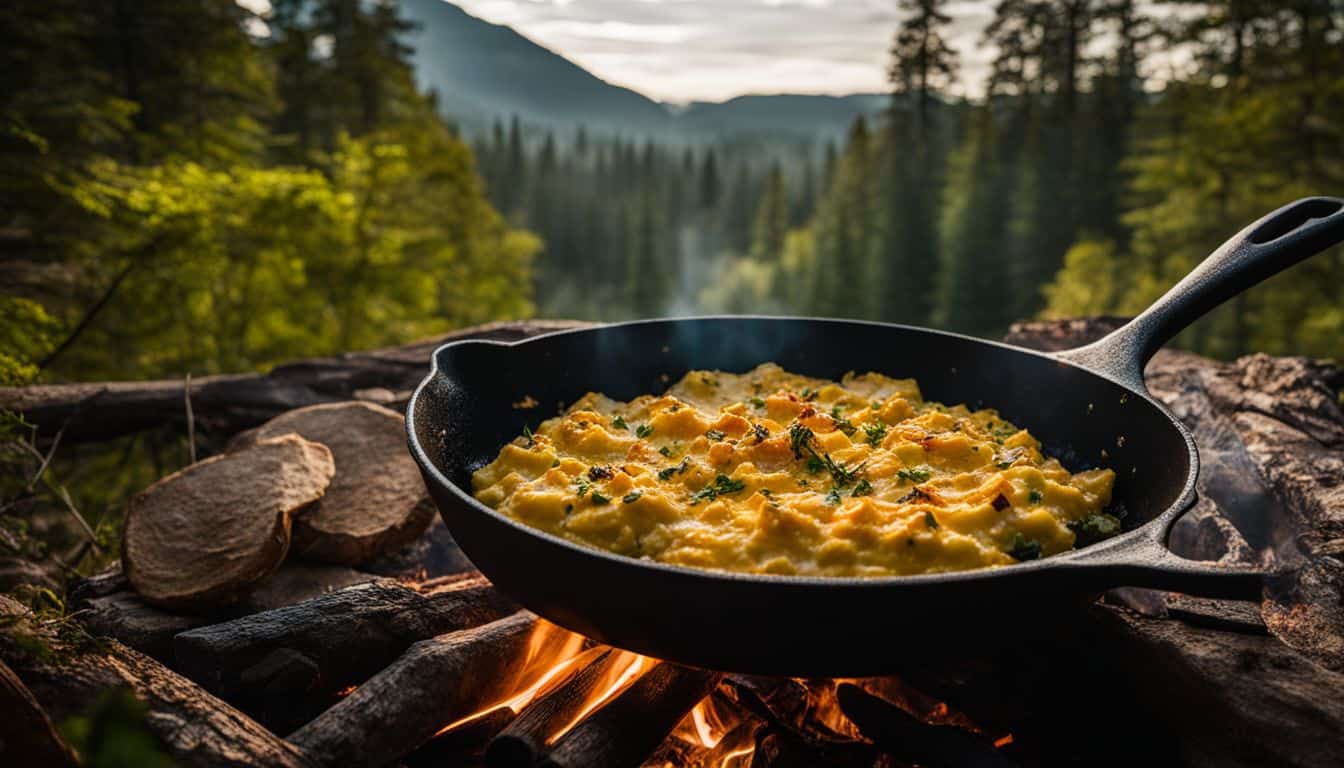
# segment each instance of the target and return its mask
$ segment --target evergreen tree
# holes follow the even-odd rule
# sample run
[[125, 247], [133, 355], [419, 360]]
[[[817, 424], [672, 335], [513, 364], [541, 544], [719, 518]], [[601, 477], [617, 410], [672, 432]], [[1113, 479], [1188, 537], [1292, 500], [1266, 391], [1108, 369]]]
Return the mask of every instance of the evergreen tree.
[[878, 313], [882, 318], [917, 324], [928, 323], [936, 304], [936, 285], [939, 262], [939, 206], [944, 179], [946, 151], [940, 140], [940, 92], [956, 76], [956, 56], [943, 36], [952, 19], [942, 11], [946, 0], [902, 0], [901, 7], [906, 13], [893, 45], [890, 72], [893, 96], [884, 151], [887, 172], [882, 194], [887, 214], [882, 246], [879, 250], [881, 282]]
[[751, 256], [760, 261], [777, 266], [781, 258], [788, 227], [788, 198], [782, 171], [777, 163], [771, 166], [766, 178], [754, 219]]

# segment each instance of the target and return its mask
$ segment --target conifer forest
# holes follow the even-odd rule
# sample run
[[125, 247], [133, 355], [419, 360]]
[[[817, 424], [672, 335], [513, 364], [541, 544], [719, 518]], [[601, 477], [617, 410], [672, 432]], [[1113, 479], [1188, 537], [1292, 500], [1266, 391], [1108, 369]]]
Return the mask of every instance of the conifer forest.
[[[981, 42], [996, 53], [983, 92], [966, 96], [958, 54], [946, 41], [956, 4], [940, 0], [898, 0], [901, 22], [890, 34], [887, 108], [856, 120], [841, 139], [818, 141], [747, 135], [713, 141], [547, 126], [496, 115], [490, 128], [466, 133], [451, 104], [415, 84], [409, 22], [394, 1], [272, 0], [264, 19], [232, 0], [107, 2], [13, 0], [0, 9], [4, 128], [0, 142], [0, 376], [5, 383], [165, 376], [260, 369], [285, 359], [386, 345], [477, 322], [533, 316], [600, 320], [726, 312], [840, 316], [917, 324], [994, 337], [1016, 319], [1138, 312], [1236, 229], [1293, 198], [1344, 190], [1344, 6], [1336, 0], [1248, 1], [1000, 0]], [[1179, 343], [1218, 357], [1257, 351], [1334, 356], [1344, 353], [1344, 256], [1337, 248], [1267, 283], [1186, 332]]]

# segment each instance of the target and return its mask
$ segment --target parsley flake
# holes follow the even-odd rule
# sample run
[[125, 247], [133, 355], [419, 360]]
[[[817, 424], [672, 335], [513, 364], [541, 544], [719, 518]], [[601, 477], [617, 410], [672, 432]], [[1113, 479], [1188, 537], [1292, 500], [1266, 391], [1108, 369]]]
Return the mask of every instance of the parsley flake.
[[610, 502], [610, 498], [603, 495], [595, 490], [590, 494], [590, 499], [594, 505], [604, 505]]
[[611, 427], [622, 430], [628, 430], [628, 426], [623, 417], [618, 415], [611, 422]]
[[639, 491], [633, 491], [622, 497], [622, 502], [625, 504], [630, 504], [638, 500], [643, 494]]
[[878, 421], [865, 424], [863, 428], [866, 434], [868, 444], [873, 447], [878, 447], [887, 433], [887, 426], [884, 422]]
[[1038, 541], [1026, 539], [1020, 532], [1015, 532], [1010, 547], [1006, 552], [1017, 561], [1025, 561], [1038, 559], [1041, 554], [1041, 546]]
[[636, 433], [637, 437], [642, 439], [651, 436], [654, 431], [653, 427], [647, 424], [641, 424], [636, 429]]
[[897, 476], [901, 479], [917, 483], [921, 483], [929, 480], [932, 475], [932, 471], [924, 466], [919, 468], [902, 468], [897, 471]]

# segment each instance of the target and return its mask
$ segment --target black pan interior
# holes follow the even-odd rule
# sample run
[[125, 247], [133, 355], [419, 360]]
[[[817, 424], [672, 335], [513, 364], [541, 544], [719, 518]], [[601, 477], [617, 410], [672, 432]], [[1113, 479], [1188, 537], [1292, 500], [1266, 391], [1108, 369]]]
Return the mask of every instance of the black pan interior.
[[[1039, 354], [960, 336], [907, 327], [838, 320], [758, 318], [703, 318], [638, 322], [543, 337], [512, 346], [471, 342], [444, 347], [436, 357], [437, 373], [412, 404], [411, 427], [430, 460], [456, 490], [429, 473], [425, 477], [449, 527], [477, 566], [523, 605], [563, 625], [614, 645], [677, 661], [728, 670], [794, 674], [874, 674], [888, 670], [897, 645], [908, 641], [913, 620], [923, 627], [918, 644], [952, 647], [989, 623], [1020, 620], [1022, 608], [1079, 601], [1096, 589], [1081, 571], [1047, 577], [1047, 569], [1028, 565], [943, 576], [864, 580], [741, 576], [657, 565], [565, 544], [502, 518], [468, 499], [471, 472], [494, 458], [501, 445], [591, 390], [622, 400], [661, 391], [690, 369], [744, 372], [767, 360], [802, 374], [836, 379], [849, 370], [918, 379], [926, 399], [997, 408], [1003, 417], [1029, 429], [1072, 470], [1104, 465], [1117, 471], [1116, 501], [1127, 510], [1126, 527], [1133, 530], [1178, 502], [1188, 479], [1190, 455], [1184, 436], [1163, 411], [1145, 397], [1099, 375]], [[528, 397], [539, 403], [534, 409], [516, 407]]]

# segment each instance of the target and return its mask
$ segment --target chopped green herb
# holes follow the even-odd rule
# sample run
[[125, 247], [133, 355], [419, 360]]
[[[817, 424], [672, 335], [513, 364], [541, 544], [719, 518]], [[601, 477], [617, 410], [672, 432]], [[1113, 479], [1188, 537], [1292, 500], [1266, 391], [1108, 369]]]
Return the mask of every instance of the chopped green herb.
[[719, 474], [711, 484], [692, 495], [692, 505], [696, 504], [700, 501], [713, 500], [719, 496], [734, 493], [745, 489], [745, 483], [739, 480], [735, 480], [723, 474]]
[[1037, 490], [1033, 489], [1029, 491], [1028, 498], [1029, 502], [1033, 504], [1037, 504], [1041, 502], [1043, 498], [1042, 494]]
[[766, 406], [766, 401], [759, 397], [751, 397], [748, 402], [754, 407], [758, 409], [764, 409]]
[[1075, 547], [1080, 548], [1117, 535], [1121, 530], [1121, 523], [1119, 519], [1111, 515], [1103, 513], [1098, 513], [1082, 519], [1069, 523], [1068, 527], [1075, 533]]
[[766, 497], [770, 497], [773, 493], [768, 489], [762, 488], [758, 489], [758, 493]]
[[551, 465], [552, 468], [558, 467], [560, 465], [560, 461], [558, 458], [554, 459]]
[[866, 434], [868, 444], [874, 447], [878, 447], [887, 433], [887, 426], [884, 422], [879, 421], [868, 423], [864, 425], [864, 430]]
[[652, 435], [654, 431], [653, 427], [647, 424], [641, 424], [636, 429], [636, 436], [642, 439]]
[[1017, 561], [1025, 561], [1038, 559], [1041, 554], [1041, 547], [1038, 541], [1026, 539], [1020, 532], [1015, 532], [1010, 547], [1006, 552]]
[[590, 488], [590, 484], [580, 477], [577, 481], [577, 495], [579, 499], [583, 498]]
[[939, 525], [935, 517], [931, 511], [925, 510], [924, 521], [927, 527], [934, 530], [938, 529]]
[[679, 465], [662, 469], [658, 473], [658, 478], [663, 481], [670, 480], [674, 474], [684, 474], [689, 466], [690, 457], [688, 456], [683, 458]]
[[659, 453], [666, 457], [671, 457], [673, 453], [672, 447], [668, 446], [664, 446], [659, 449]]
[[932, 471], [924, 467], [918, 468], [902, 468], [897, 471], [897, 475], [900, 479], [918, 483], [926, 482], [932, 475]]
[[810, 448], [810, 443], [813, 438], [813, 433], [811, 429], [800, 423], [796, 422], [790, 426], [790, 443], [793, 454], [796, 459], [802, 459], [804, 448]]
[[838, 420], [843, 418], [842, 411], [844, 407], [842, 404], [838, 403], [832, 406], [831, 414], [832, 418]]
[[819, 472], [824, 468], [824, 464], [820, 458], [816, 455], [809, 457], [806, 467], [809, 473], [815, 474]]
[[825, 497], [826, 503], [833, 506], [841, 504], [841, 498], [838, 487], [833, 487]]
[[535, 438], [531, 428], [524, 424], [523, 431], [523, 436], [526, 440], [526, 447], [530, 448], [535, 445]]
[[622, 497], [622, 502], [625, 504], [630, 504], [638, 500], [642, 496], [642, 492], [638, 491], [633, 491]]
[[991, 424], [991, 431], [992, 435], [1001, 441], [1016, 434], [1019, 430], [1009, 425], [1001, 423], [997, 428]]
[[857, 430], [856, 426], [848, 419], [840, 417], [833, 417], [837, 429], [847, 436], [853, 436]]
[[610, 502], [610, 498], [603, 495], [595, 490], [591, 493], [590, 498], [591, 502], [595, 505], [604, 505]]
[[867, 480], [865, 479], [858, 482], [858, 483], [853, 490], [851, 496], [856, 497], [868, 495], [872, 494], [872, 484]]
[[719, 430], [711, 429], [705, 432], [705, 437], [711, 441], [722, 441], [725, 437], [725, 433]]
[[815, 400], [818, 394], [817, 392], [809, 387], [802, 389], [802, 391], [799, 396], [805, 401]]
[[611, 425], [614, 428], [622, 430], [628, 430], [628, 426], [623, 417], [618, 415], [612, 420]]

